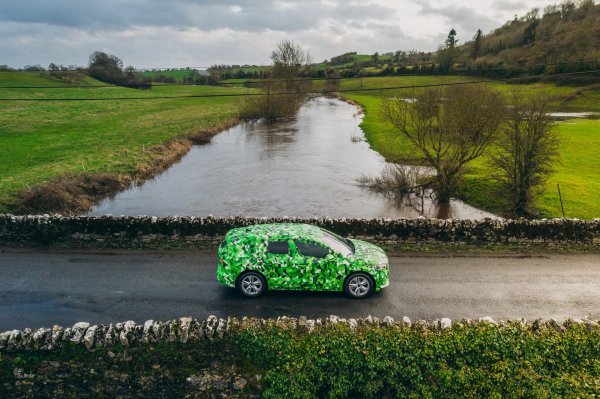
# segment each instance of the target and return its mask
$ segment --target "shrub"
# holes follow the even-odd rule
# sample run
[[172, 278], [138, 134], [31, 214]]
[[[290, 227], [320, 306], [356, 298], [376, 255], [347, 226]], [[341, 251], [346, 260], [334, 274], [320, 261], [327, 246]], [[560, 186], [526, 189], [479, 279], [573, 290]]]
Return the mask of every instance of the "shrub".
[[484, 397], [593, 397], [600, 389], [600, 332], [599, 328], [572, 323], [562, 330], [562, 326], [536, 328], [535, 324], [531, 326], [514, 322], [501, 327], [485, 323], [473, 325], [461, 325], [445, 330], [424, 327], [361, 325], [354, 332], [345, 324], [327, 324], [319, 327], [311, 334], [274, 326], [244, 329], [234, 337], [238, 351], [244, 356], [266, 371], [264, 398], [309, 398], [316, 397], [338, 398], [447, 397], [475, 398]]

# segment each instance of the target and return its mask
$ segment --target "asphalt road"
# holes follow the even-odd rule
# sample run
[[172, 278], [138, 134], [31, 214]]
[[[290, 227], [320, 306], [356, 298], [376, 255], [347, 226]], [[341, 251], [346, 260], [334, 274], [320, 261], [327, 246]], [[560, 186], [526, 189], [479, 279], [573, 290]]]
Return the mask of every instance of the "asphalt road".
[[447, 317], [454, 319], [490, 316], [496, 319], [521, 318], [584, 318], [600, 319], [600, 255], [502, 256], [418, 256], [390, 254], [391, 269], [390, 286], [367, 300], [351, 300], [338, 293], [274, 292], [257, 299], [244, 299], [234, 290], [218, 285], [215, 278], [216, 252], [199, 252], [159, 251], [153, 252], [127, 251], [65, 252], [8, 249], [0, 252], [0, 331], [29, 327], [34, 328], [58, 324], [67, 326], [79, 321], [94, 323], [112, 323], [129, 320], [140, 322], [150, 319], [165, 320], [186, 316], [204, 318], [212, 314], [220, 317], [245, 315], [262, 317], [291, 316], [325, 317], [332, 314], [344, 317], [361, 317], [367, 315], [401, 317], [405, 315], [414, 320]]

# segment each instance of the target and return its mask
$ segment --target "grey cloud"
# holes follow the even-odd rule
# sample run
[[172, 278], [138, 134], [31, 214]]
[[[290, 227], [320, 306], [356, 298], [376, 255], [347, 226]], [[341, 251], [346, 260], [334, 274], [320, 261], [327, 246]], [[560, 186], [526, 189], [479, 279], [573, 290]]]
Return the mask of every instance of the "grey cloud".
[[427, 15], [438, 15], [446, 18], [449, 22], [447, 29], [455, 28], [458, 32], [459, 39], [463, 42], [470, 40], [470, 37], [479, 29], [486, 32], [499, 26], [498, 21], [483, 15], [477, 13], [472, 9], [466, 7], [458, 6], [433, 7], [428, 1], [420, 1], [418, 2], [422, 9], [422, 14]]
[[[341, 23], [347, 19], [369, 18], [386, 19], [393, 17], [393, 9], [375, 5], [346, 4], [342, 2], [331, 5], [316, 1], [292, 2], [288, 1], [260, 0], [249, 1], [241, 0], [207, 1], [175, 0], [171, 1], [149, 0], [130, 0], [126, 1], [112, 0], [97, 1], [65, 0], [39, 0], [34, 3], [24, 1], [12, 2], [1, 0], [0, 5], [0, 20], [16, 22], [37, 23], [78, 28], [86, 30], [125, 29], [136, 26], [187, 28], [191, 27], [206, 30], [228, 28], [233, 30], [254, 32], [267, 30], [294, 31], [317, 27], [321, 18], [335, 18]], [[232, 9], [235, 5], [240, 11], [236, 12]]]
[[[118, 55], [125, 63], [140, 67], [165, 67], [210, 65], [215, 63], [254, 64], [268, 63], [271, 50], [282, 39], [294, 40], [309, 51], [315, 60], [329, 59], [348, 50], [366, 54], [403, 49], [434, 50], [440, 44], [451, 27], [457, 28], [461, 42], [469, 39], [479, 27], [486, 32], [500, 25], [516, 11], [504, 11], [500, 8], [517, 6], [509, 0], [486, 0], [490, 6], [478, 14], [467, 3], [446, 1], [439, 6], [441, 0], [422, 0], [416, 4], [407, 0], [164, 0], [0, 0], [0, 51], [2, 62], [14, 66], [39, 63], [45, 65], [51, 62], [83, 65], [92, 51], [99, 50]], [[539, 4], [545, 0], [530, 0]]]
[[498, 0], [493, 3], [493, 7], [496, 9], [503, 11], [515, 12], [529, 8], [528, 6], [521, 1], [502, 0]]

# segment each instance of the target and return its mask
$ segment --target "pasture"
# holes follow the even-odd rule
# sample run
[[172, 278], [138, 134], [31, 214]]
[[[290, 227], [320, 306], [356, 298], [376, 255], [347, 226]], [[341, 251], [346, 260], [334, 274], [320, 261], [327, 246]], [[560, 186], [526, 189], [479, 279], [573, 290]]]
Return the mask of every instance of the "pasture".
[[[89, 173], [112, 172], [128, 174], [132, 172], [141, 164], [152, 163], [153, 154], [145, 149], [157, 144], [220, 125], [235, 118], [238, 97], [197, 98], [154, 98], [160, 96], [206, 95], [230, 93], [244, 93], [249, 89], [200, 86], [177, 86], [155, 85], [150, 91], [111, 86], [96, 88], [77, 88], [44, 74], [19, 72], [0, 72], [0, 86], [62, 86], [67, 88], [57, 89], [0, 89], [0, 98], [18, 99], [63, 98], [107, 98], [103, 101], [0, 101], [0, 212], [9, 212], [15, 209], [17, 193], [38, 183], [47, 181], [61, 175], [78, 173], [84, 170]], [[80, 74], [77, 84], [94, 85], [105, 84]], [[134, 97], [140, 100], [117, 100], [124, 97]]]
[[[556, 173], [548, 180], [543, 194], [536, 204], [541, 217], [561, 217], [561, 209], [556, 185], [560, 182], [566, 217], [589, 219], [600, 216], [600, 159], [597, 155], [597, 150], [600, 146], [600, 120], [575, 118], [557, 122], [556, 127], [561, 139], [560, 155], [561, 163], [556, 166]], [[409, 89], [343, 93], [344, 97], [355, 101], [365, 109], [365, 116], [361, 126], [371, 147], [380, 153], [388, 160], [403, 162], [418, 162], [418, 155], [404, 138], [394, 133], [392, 127], [384, 121], [379, 111], [382, 99], [388, 97], [406, 97], [411, 95]], [[514, 90], [519, 90], [525, 95], [540, 94], [548, 97], [555, 112], [600, 112], [600, 89], [591, 87], [580, 87], [558, 86], [546, 83], [538, 83], [521, 85], [496, 82], [488, 85], [509, 95]], [[465, 184], [461, 192], [461, 197], [471, 204], [492, 212], [502, 213], [502, 206], [495, 182], [491, 177], [492, 171], [488, 160], [485, 156], [474, 162], [465, 178]], [[393, 86], [421, 85], [439, 83], [464, 82], [475, 79], [468, 77], [436, 76], [417, 76], [413, 77], [386, 77], [364, 78], [362, 88], [377, 88]], [[343, 81], [340, 90], [361, 88], [360, 79]]]

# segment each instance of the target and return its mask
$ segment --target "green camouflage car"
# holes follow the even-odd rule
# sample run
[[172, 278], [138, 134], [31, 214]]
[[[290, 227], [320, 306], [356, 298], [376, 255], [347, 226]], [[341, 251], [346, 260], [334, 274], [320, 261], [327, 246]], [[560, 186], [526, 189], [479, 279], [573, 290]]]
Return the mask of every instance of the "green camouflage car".
[[285, 224], [262, 224], [232, 229], [227, 234], [218, 251], [219, 260], [217, 270], [217, 278], [220, 283], [228, 287], [236, 287], [242, 295], [256, 298], [268, 290], [343, 291], [352, 298], [364, 298], [388, 285], [389, 264], [385, 252], [380, 248], [365, 241], [343, 238], [322, 228], [305, 224], [283, 223]]

